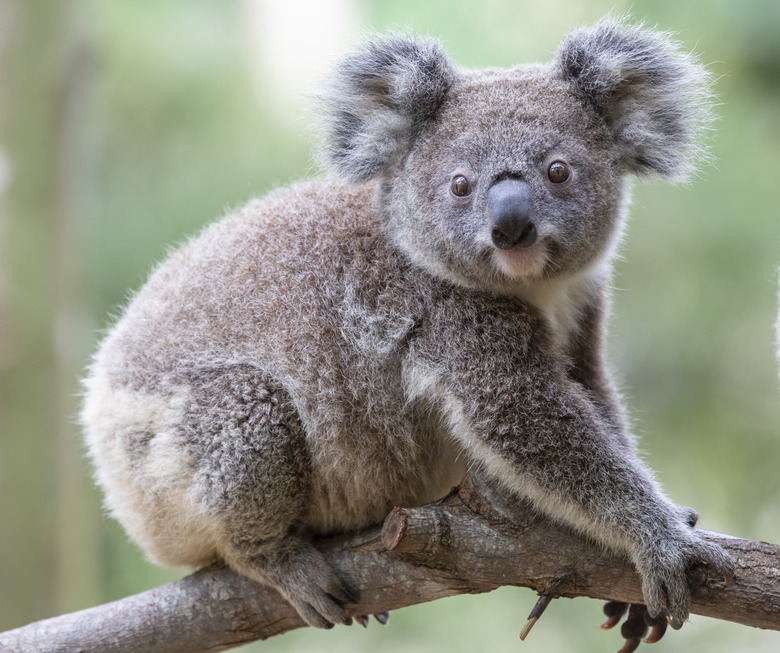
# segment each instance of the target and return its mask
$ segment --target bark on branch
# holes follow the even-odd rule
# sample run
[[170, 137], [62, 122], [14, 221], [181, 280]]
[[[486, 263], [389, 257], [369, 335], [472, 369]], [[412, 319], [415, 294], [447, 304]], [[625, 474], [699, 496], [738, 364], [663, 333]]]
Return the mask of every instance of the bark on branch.
[[[353, 615], [377, 613], [457, 594], [486, 592], [503, 585], [527, 586], [541, 593], [569, 597], [586, 596], [600, 599], [639, 603], [642, 599], [638, 579], [629, 561], [610, 554], [562, 526], [535, 515], [520, 503], [511, 503], [484, 484], [476, 484], [468, 479], [443, 500], [417, 509], [393, 509], [382, 528], [322, 540], [320, 548], [346, 582], [360, 593], [360, 605], [351, 606]], [[0, 651], [64, 652], [69, 651], [116, 653], [139, 650], [164, 653], [223, 650], [304, 626], [297, 614], [274, 590], [260, 586], [220, 565], [214, 565], [175, 582], [115, 602], [39, 622], [0, 634]], [[765, 629], [780, 630], [780, 546], [706, 532], [705, 536], [729, 550], [737, 564], [736, 583], [729, 587], [698, 572], [692, 578], [694, 613]]]

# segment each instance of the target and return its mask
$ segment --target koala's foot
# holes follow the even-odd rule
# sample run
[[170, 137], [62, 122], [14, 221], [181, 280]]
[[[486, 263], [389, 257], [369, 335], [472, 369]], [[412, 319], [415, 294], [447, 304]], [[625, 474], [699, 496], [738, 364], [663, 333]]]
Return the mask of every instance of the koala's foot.
[[615, 627], [628, 610], [628, 617], [621, 627], [621, 635], [626, 641], [618, 653], [633, 653], [642, 642], [651, 644], [660, 640], [666, 632], [667, 622], [662, 616], [651, 617], [645, 605], [631, 605], [621, 602], [609, 601], [604, 604], [604, 613], [608, 620], [598, 627], [603, 630], [608, 630]]
[[[653, 617], [665, 618], [674, 629], [680, 629], [689, 616], [691, 600], [688, 573], [695, 568], [704, 567], [710, 577], [724, 579], [726, 585], [733, 583], [735, 570], [733, 561], [727, 552], [717, 545], [703, 540], [700, 534], [686, 524], [672, 531], [658, 536], [645, 543], [645, 550], [635, 557], [635, 563], [642, 582], [642, 590], [649, 614]], [[686, 523], [694, 518], [690, 513]]]
[[319, 628], [331, 628], [336, 624], [351, 625], [352, 619], [346, 616], [344, 605], [358, 602], [357, 597], [329, 565], [322, 554], [307, 541], [293, 536], [283, 539], [264, 543], [249, 550], [233, 551], [225, 557], [227, 563], [238, 571], [262, 583], [273, 586], [286, 598], [308, 625]]

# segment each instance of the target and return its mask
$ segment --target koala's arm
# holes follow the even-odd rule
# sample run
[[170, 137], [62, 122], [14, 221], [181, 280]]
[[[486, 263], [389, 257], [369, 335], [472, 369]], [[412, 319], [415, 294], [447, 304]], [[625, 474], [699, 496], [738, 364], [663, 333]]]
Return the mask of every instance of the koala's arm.
[[433, 397], [455, 437], [463, 447], [472, 465], [500, 480], [507, 488], [530, 499], [535, 506], [611, 547], [628, 553], [641, 576], [645, 600], [652, 615], [666, 613], [677, 628], [688, 617], [690, 601], [686, 570], [697, 564], [708, 564], [714, 576], [731, 577], [731, 561], [720, 548], [702, 540], [690, 525], [691, 511], [676, 506], [667, 499], [633, 451], [622, 445], [613, 425], [581, 385], [567, 377], [566, 366], [551, 353], [545, 343], [536, 343], [533, 328], [519, 334], [508, 318], [486, 314], [477, 338], [462, 330], [459, 337], [436, 337], [431, 343], [429, 359], [418, 346], [419, 362], [412, 379], [417, 390]]

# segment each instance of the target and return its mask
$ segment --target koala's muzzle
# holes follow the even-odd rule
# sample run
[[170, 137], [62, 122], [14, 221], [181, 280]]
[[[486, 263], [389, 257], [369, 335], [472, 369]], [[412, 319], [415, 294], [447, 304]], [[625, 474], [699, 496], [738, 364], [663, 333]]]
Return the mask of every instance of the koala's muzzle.
[[495, 246], [504, 250], [529, 247], [537, 241], [537, 230], [531, 218], [532, 209], [531, 196], [531, 189], [528, 183], [517, 179], [509, 178], [496, 183], [488, 191], [487, 197], [488, 211], [492, 228], [491, 236]]

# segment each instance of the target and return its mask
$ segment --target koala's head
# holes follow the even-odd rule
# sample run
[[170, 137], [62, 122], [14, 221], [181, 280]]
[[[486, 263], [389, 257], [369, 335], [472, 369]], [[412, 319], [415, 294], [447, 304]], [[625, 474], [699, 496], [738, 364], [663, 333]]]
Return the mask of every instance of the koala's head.
[[551, 62], [506, 69], [464, 69], [456, 67], [435, 40], [392, 36], [375, 40], [337, 65], [325, 98], [328, 133], [324, 153], [331, 168], [352, 181], [380, 178], [378, 202], [388, 233], [413, 260], [437, 274], [466, 285], [505, 290], [543, 278], [577, 274], [604, 259], [621, 230], [626, 173], [682, 180], [698, 162], [697, 132], [708, 116], [707, 73], [663, 34], [607, 18], [592, 28], [577, 30], [566, 38]]

